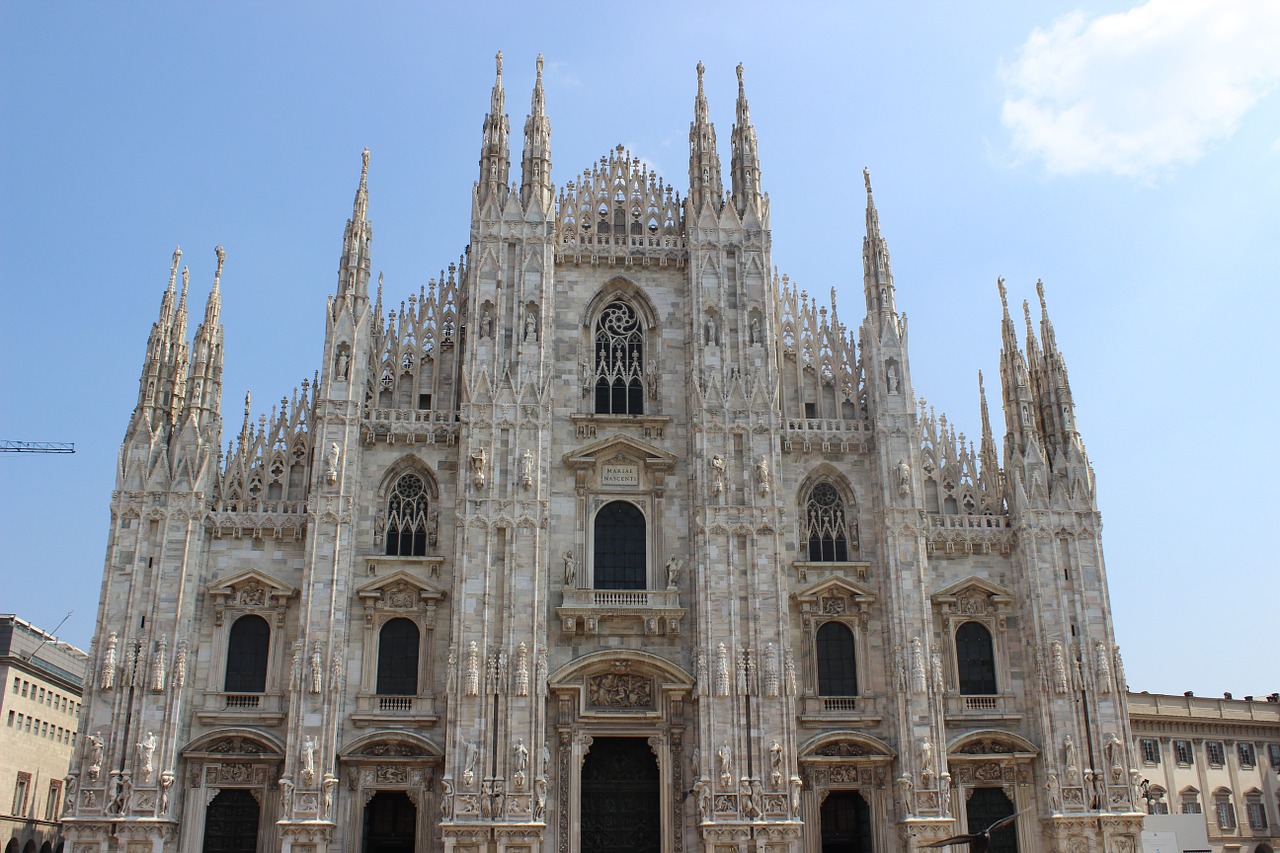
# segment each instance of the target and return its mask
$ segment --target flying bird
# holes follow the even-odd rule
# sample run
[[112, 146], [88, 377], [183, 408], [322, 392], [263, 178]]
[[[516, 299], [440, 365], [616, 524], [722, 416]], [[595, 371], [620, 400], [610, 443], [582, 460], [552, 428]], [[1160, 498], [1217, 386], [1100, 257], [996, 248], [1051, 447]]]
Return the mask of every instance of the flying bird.
[[979, 832], [953, 836], [934, 843], [921, 845], [922, 848], [939, 848], [954, 845], [968, 844], [970, 853], [985, 853], [989, 850], [991, 834], [996, 831], [1012, 823], [1021, 814], [1028, 810], [1024, 808], [1023, 812], [1016, 812], [993, 823], [985, 829]]

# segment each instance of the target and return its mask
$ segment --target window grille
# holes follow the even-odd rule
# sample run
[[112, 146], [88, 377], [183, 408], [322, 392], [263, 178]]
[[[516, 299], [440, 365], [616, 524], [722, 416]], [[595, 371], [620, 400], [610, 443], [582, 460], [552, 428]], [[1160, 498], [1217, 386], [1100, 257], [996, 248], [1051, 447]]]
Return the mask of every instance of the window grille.
[[642, 590], [647, 588], [646, 528], [644, 516], [638, 507], [628, 501], [613, 501], [600, 509], [594, 520], [593, 576], [595, 589], [612, 590]]
[[250, 614], [241, 617], [232, 625], [228, 645], [224, 693], [263, 693], [265, 689], [270, 633], [270, 629], [265, 619], [259, 616]]
[[995, 662], [992, 640], [989, 630], [982, 624], [970, 621], [963, 624], [956, 630], [956, 647], [959, 682], [959, 690], [962, 695], [992, 695], [997, 693]]
[[418, 680], [420, 633], [416, 624], [407, 618], [397, 618], [389, 621], [382, 627], [379, 638], [377, 680], [376, 693], [383, 696], [412, 696], [418, 693]]
[[827, 621], [820, 626], [816, 635], [816, 646], [819, 696], [857, 696], [855, 649], [853, 634], [847, 626], [837, 621]]

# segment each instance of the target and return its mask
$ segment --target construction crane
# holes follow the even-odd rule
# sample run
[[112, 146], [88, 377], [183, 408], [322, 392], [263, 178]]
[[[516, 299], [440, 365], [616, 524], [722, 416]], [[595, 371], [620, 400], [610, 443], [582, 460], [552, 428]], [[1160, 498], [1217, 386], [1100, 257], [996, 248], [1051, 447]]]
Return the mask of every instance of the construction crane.
[[74, 443], [29, 441], [0, 440], [0, 452], [31, 453], [75, 453]]

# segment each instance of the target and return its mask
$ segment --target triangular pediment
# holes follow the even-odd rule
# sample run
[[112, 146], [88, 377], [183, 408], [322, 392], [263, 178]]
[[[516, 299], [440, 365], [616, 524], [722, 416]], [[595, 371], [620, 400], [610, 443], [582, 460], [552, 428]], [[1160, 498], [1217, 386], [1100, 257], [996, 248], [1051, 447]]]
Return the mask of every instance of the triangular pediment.
[[992, 603], [1006, 605], [1012, 603], [1012, 592], [1000, 585], [977, 576], [969, 576], [934, 593], [931, 598], [940, 603], [965, 598], [978, 598], [989, 599]]
[[869, 602], [876, 598], [874, 591], [867, 587], [846, 577], [840, 576], [834, 576], [819, 580], [797, 590], [792, 594], [795, 600], [801, 602], [809, 602], [816, 601], [822, 598], [839, 597], [853, 598]]
[[574, 468], [590, 468], [621, 455], [652, 469], [669, 469], [675, 466], [677, 457], [663, 449], [640, 439], [620, 434], [593, 442], [565, 456], [564, 461], [567, 466]]
[[356, 591], [357, 597], [369, 604], [392, 609], [413, 609], [424, 603], [438, 602], [445, 597], [445, 591], [431, 582], [423, 580], [404, 570], [399, 570], [359, 587]]
[[208, 589], [211, 596], [222, 599], [229, 603], [247, 606], [263, 606], [290, 598], [297, 594], [297, 589], [270, 574], [254, 568], [211, 582]]

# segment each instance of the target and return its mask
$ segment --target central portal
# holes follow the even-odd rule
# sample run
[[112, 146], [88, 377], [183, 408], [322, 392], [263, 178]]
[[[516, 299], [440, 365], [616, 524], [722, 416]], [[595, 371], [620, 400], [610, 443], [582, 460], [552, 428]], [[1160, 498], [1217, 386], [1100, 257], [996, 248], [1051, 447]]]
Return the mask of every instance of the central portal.
[[580, 824], [581, 853], [660, 853], [661, 819], [659, 773], [655, 756], [644, 738], [596, 737], [592, 742], [582, 768]]
[[365, 808], [363, 853], [415, 853], [415, 830], [417, 808], [404, 791], [380, 791], [373, 796]]

